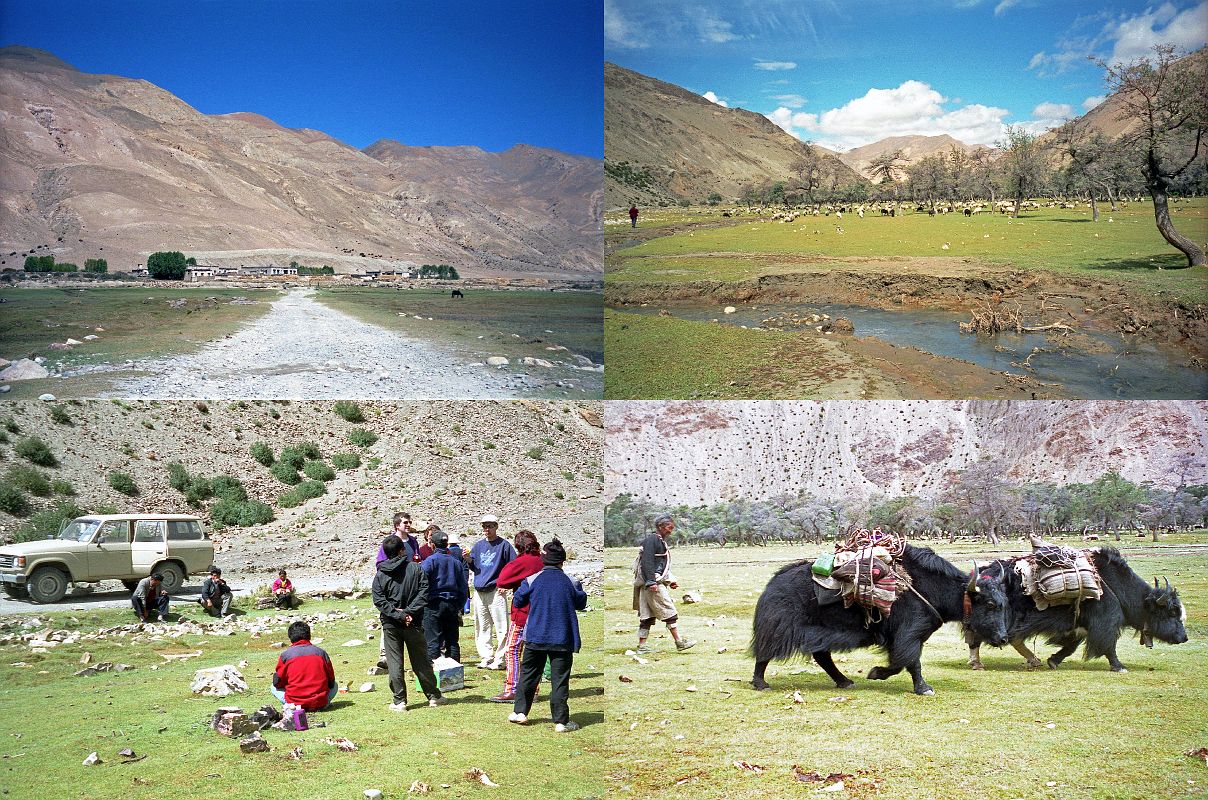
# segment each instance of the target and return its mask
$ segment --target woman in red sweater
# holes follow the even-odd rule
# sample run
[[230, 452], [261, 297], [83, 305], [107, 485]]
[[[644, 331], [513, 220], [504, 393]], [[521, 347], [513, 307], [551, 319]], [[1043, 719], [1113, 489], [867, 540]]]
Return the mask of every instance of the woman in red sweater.
[[[524, 579], [543, 570], [540, 544], [533, 533], [528, 530], [520, 530], [512, 541], [519, 556], [503, 567], [497, 579], [497, 586], [502, 589], [516, 590]], [[510, 624], [506, 641], [505, 652], [506, 668], [504, 689], [499, 695], [489, 698], [491, 702], [504, 703], [513, 703], [520, 670], [520, 663], [523, 650], [522, 636], [529, 610], [527, 606], [522, 608], [512, 608]]]

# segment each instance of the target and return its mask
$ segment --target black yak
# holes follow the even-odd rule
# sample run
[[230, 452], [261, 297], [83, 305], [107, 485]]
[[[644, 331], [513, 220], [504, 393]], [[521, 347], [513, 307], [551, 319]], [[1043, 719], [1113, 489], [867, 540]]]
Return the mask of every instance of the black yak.
[[451, 299], [461, 299], [465, 297], [462, 291], [458, 289], [454, 289], [451, 293]]
[[[1154, 638], [1170, 644], [1186, 643], [1185, 610], [1177, 593], [1166, 580], [1164, 588], [1159, 588], [1156, 577], [1152, 587], [1133, 571], [1119, 552], [1109, 546], [1088, 551], [1105, 589], [1101, 600], [1084, 600], [1076, 612], [1073, 605], [1050, 606], [1043, 611], [1038, 609], [1031, 597], [1024, 593], [1022, 580], [1014, 569], [1014, 560], [997, 560], [982, 568], [1004, 578], [1009, 600], [1008, 639], [1032, 667], [1041, 667], [1043, 662], [1026, 646], [1027, 639], [1041, 635], [1060, 649], [1046, 660], [1049, 669], [1055, 669], [1085, 641], [1084, 659], [1105, 656], [1113, 672], [1126, 672], [1115, 651], [1122, 630], [1126, 625], [1139, 632], [1142, 644], [1151, 647]], [[981, 670], [979, 647], [984, 639], [975, 632], [967, 629], [966, 640], [970, 647], [969, 665]]]
[[908, 590], [900, 591], [888, 618], [866, 625], [864, 611], [856, 605], [846, 609], [841, 602], [819, 606], [811, 576], [812, 561], [799, 561], [783, 567], [770, 579], [756, 606], [750, 652], [757, 661], [751, 685], [760, 690], [769, 688], [764, 676], [769, 661], [790, 659], [801, 655], [812, 656], [841, 689], [854, 685], [834, 664], [831, 653], [873, 646], [887, 650], [889, 666], [872, 668], [867, 677], [874, 680], [886, 679], [906, 669], [912, 677], [915, 694], [932, 695], [935, 691], [922, 678], [920, 656], [924, 643], [945, 622], [964, 621], [968, 629], [977, 631], [987, 642], [1007, 643], [1006, 595], [998, 578], [967, 574], [926, 547], [907, 545], [901, 560], [919, 596]]

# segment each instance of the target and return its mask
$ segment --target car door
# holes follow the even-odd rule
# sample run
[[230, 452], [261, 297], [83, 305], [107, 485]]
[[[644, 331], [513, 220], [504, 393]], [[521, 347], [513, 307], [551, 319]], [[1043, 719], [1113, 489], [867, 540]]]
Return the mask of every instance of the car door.
[[165, 553], [165, 522], [161, 520], [147, 520], [142, 519], [134, 521], [134, 538], [132, 547], [133, 565], [134, 574], [140, 577], [144, 577], [150, 574], [153, 566], [163, 560]]
[[168, 520], [167, 525], [167, 533], [168, 555], [184, 564], [187, 574], [198, 574], [206, 571], [213, 562], [213, 545], [209, 540], [205, 539], [200, 522], [196, 520]]
[[86, 561], [88, 566], [88, 580], [121, 579], [131, 576], [132, 562], [132, 550], [130, 540], [130, 522], [127, 520], [111, 521], [102, 522], [87, 549]]

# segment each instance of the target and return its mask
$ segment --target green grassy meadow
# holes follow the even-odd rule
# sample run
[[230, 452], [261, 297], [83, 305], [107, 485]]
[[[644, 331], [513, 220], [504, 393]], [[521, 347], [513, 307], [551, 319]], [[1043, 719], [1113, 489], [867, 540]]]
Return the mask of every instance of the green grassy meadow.
[[[273, 290], [203, 288], [95, 287], [66, 286], [39, 288], [0, 288], [0, 297], [6, 300], [0, 315], [0, 355], [13, 361], [36, 353], [72, 366], [191, 352], [206, 342], [237, 330], [249, 321], [266, 313], [278, 293]], [[65, 352], [49, 351], [46, 345], [72, 338], [80, 339], [95, 332], [99, 338]], [[261, 301], [256, 305], [229, 304], [236, 296]], [[25, 385], [45, 386], [45, 381], [22, 381], [14, 384], [14, 394]], [[170, 308], [167, 302], [180, 299], [188, 301], [184, 308]], [[218, 303], [204, 303], [207, 297], [218, 297]]]
[[[970, 671], [958, 626], [949, 623], [930, 639], [923, 653], [923, 675], [937, 689], [934, 697], [915, 696], [905, 673], [880, 683], [862, 679], [870, 667], [884, 663], [884, 656], [868, 649], [836, 657], [837, 664], [857, 685], [841, 692], [813, 662], [774, 664], [769, 668], [770, 691], [756, 692], [748, 685], [754, 663], [746, 654], [755, 602], [771, 574], [786, 562], [822, 553], [827, 545], [677, 548], [673, 555], [681, 593], [692, 588], [703, 595], [702, 603], [679, 606], [682, 631], [699, 642], [693, 650], [678, 654], [661, 624], [650, 637], [659, 650], [643, 666], [623, 653], [635, 645], [636, 616], [631, 608], [632, 547], [606, 550], [605, 675], [609, 714], [605, 737], [609, 797], [730, 798], [858, 797], [930, 800], [934, 798], [1131, 799], [1205, 797], [1208, 778], [1203, 759], [1184, 756], [1186, 750], [1208, 746], [1208, 686], [1202, 675], [1208, 656], [1208, 549], [1186, 554], [1142, 540], [1125, 540], [1124, 553], [1140, 575], [1168, 574], [1187, 606], [1189, 643], [1142, 649], [1130, 628], [1121, 637], [1119, 652], [1128, 674], [1111, 674], [1104, 659], [1086, 662], [1072, 656], [1058, 671], [1028, 671], [1014, 649], [981, 648], [985, 672]], [[973, 556], [992, 557], [985, 545], [938, 545], [937, 550], [967, 570]], [[819, 792], [832, 781], [805, 783], [796, 778], [793, 767], [823, 775], [846, 773], [843, 791]], [[1044, 658], [1055, 649], [1037, 640], [1033, 648]], [[1026, 546], [1016, 542], [1002, 548], [1021, 553]], [[758, 774], [734, 762], [760, 766]]]
[[[465, 299], [452, 300], [447, 289], [396, 290], [388, 286], [319, 289], [315, 298], [336, 309], [387, 328], [426, 338], [439, 338], [466, 352], [480, 352], [493, 348], [505, 347], [507, 355], [517, 354], [549, 359], [560, 354], [546, 350], [546, 346], [561, 345], [598, 363], [604, 357], [601, 332], [602, 298], [600, 292], [555, 292], [536, 290], [501, 290], [465, 289]], [[418, 314], [426, 318], [421, 321], [413, 317]]]
[[[853, 214], [798, 217], [793, 223], [743, 218], [738, 224], [679, 232], [615, 252], [606, 282], [664, 283], [704, 279], [733, 281], [786, 272], [844, 266], [842, 262], [828, 264], [825, 259], [872, 259], [894, 257], [968, 259], [970, 263], [993, 267], [1043, 269], [1062, 274], [1122, 282], [1148, 294], [1162, 293], [1187, 302], [1208, 301], [1208, 282], [1203, 273], [1180, 269], [1187, 260], [1163, 240], [1155, 227], [1151, 202], [1129, 203], [1116, 212], [1102, 205], [1099, 223], [1092, 223], [1089, 208], [1027, 210], [1017, 219], [987, 211], [969, 218], [957, 213], [931, 217], [911, 211], [895, 218], [881, 217], [874, 204], [863, 220]], [[1172, 218], [1181, 232], [1202, 243], [1208, 238], [1208, 199], [1200, 198], [1172, 205]], [[651, 227], [720, 216], [720, 210], [690, 213], [679, 208], [649, 222]], [[624, 236], [620, 225], [606, 228], [611, 236]], [[609, 219], [624, 216], [614, 212]]]
[[[286, 639], [285, 633], [253, 639], [244, 631], [231, 636], [186, 636], [149, 646], [133, 646], [118, 639], [59, 646], [45, 655], [32, 654], [24, 645], [0, 644], [0, 793], [16, 799], [64, 795], [82, 800], [217, 796], [263, 800], [282, 798], [360, 798], [367, 787], [381, 789], [387, 799], [403, 797], [415, 779], [431, 785], [431, 796], [442, 798], [603, 798], [601, 739], [604, 704], [599, 658], [603, 616], [598, 610], [579, 615], [585, 648], [576, 657], [571, 683], [570, 712], [583, 729], [569, 734], [556, 734], [548, 717], [548, 684], [544, 685], [527, 727], [506, 723], [510, 707], [484, 701], [501, 689], [503, 673], [467, 668], [467, 689], [449, 692], [450, 704], [441, 708], [415, 707], [405, 714], [389, 711], [388, 677], [365, 675], [378, 656], [376, 638], [359, 647], [343, 648], [341, 642], [366, 638], [365, 622], [378, 616], [368, 600], [306, 603], [297, 613], [353, 612], [356, 619], [312, 624], [314, 636], [331, 655], [339, 681], [352, 683], [352, 693], [339, 695], [331, 710], [310, 715], [312, 729], [304, 732], [265, 731], [271, 752], [243, 755], [236, 741], [210, 731], [208, 720], [218, 706], [238, 705], [248, 712], [273, 701], [267, 690], [280, 651], [269, 644]], [[188, 689], [196, 669], [241, 661], [250, 662], [242, 671], [250, 692], [221, 699], [193, 696]], [[114, 610], [52, 612], [39, 615], [47, 627], [92, 630], [135, 621], [132, 613]], [[105, 660], [135, 665], [134, 671], [73, 678], [83, 652], [91, 652], [93, 664]], [[342, 752], [320, 740], [344, 736], [359, 745], [357, 752]], [[492, 790], [464, 776], [477, 766], [501, 787]], [[204, 650], [201, 657], [168, 663], [157, 652], [182, 652]], [[116, 753], [127, 746], [147, 759], [124, 765]], [[461, 632], [462, 646], [473, 654], [473, 624]], [[94, 750], [105, 763], [87, 768], [80, 763]], [[372, 680], [378, 688], [373, 693], [358, 694], [360, 683]], [[285, 758], [296, 745], [304, 751], [300, 761]], [[187, 616], [198, 618], [194, 606], [182, 603]], [[423, 695], [410, 689], [412, 703]]]
[[[846, 358], [825, 340], [775, 332], [744, 330], [739, 328], [673, 318], [630, 314], [608, 309], [604, 318], [605, 344], [609, 355], [604, 384], [607, 399], [650, 399], [736, 396], [751, 399], [798, 397], [841, 399], [859, 398], [864, 387], [862, 378], [854, 369], [850, 375], [840, 375], [832, 362]], [[830, 365], [825, 374], [812, 372], [803, 366], [817, 360]], [[826, 353], [826, 359], [817, 359], [819, 353]]]

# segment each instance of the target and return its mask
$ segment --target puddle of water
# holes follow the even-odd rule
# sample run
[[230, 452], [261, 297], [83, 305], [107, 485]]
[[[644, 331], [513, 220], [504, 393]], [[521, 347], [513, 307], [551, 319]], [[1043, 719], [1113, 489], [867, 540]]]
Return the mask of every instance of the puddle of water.
[[[958, 323], [969, 318], [964, 314], [933, 310], [892, 311], [849, 305], [820, 305], [760, 304], [756, 306], [739, 306], [735, 313], [726, 315], [719, 306], [670, 306], [666, 309], [677, 318], [699, 321], [717, 320], [724, 325], [760, 327], [764, 319], [786, 315], [827, 314], [852, 320], [857, 336], [872, 336], [888, 342], [970, 362], [992, 370], [1033, 377], [1045, 383], [1058, 383], [1072, 396], [1083, 399], [1208, 399], [1208, 371], [1191, 369], [1174, 360], [1168, 353], [1147, 343], [1124, 343], [1119, 337], [1081, 330], [1111, 352], [1087, 353], [1077, 350], [1038, 353], [1030, 360], [1034, 373], [1011, 364], [1021, 362], [1035, 348], [1051, 348], [1043, 334], [1002, 334], [989, 338], [960, 333]], [[628, 313], [659, 314], [659, 307], [625, 307]]]

